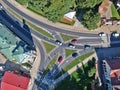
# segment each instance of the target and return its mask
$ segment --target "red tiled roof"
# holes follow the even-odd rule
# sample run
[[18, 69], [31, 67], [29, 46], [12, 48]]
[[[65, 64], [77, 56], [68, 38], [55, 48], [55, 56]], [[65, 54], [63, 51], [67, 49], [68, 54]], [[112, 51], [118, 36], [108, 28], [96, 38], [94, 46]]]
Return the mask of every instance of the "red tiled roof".
[[3, 77], [1, 84], [1, 90], [27, 90], [30, 79], [30, 78], [25, 77], [20, 75], [18, 75], [14, 73], [6, 71]]
[[110, 77], [118, 77], [119, 71], [120, 69], [116, 69], [118, 70], [111, 70]]
[[99, 7], [98, 12], [99, 12], [101, 17], [105, 17], [104, 16], [106, 17], [106, 14], [110, 5], [110, 1], [108, 0], [107, 1], [103, 1]]

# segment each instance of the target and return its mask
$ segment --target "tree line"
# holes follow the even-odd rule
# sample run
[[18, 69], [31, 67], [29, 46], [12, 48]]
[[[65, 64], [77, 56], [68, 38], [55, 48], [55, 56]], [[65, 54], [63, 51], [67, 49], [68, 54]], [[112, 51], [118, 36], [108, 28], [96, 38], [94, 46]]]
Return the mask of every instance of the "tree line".
[[[96, 8], [97, 8], [96, 6], [100, 4], [103, 0], [22, 0], [22, 3], [23, 2], [27, 2], [28, 4], [28, 8], [29, 6], [29, 5], [33, 7], [35, 9], [43, 13], [44, 16], [46, 17], [50, 20], [54, 22], [60, 21], [60, 20], [64, 15], [64, 14], [68, 12], [70, 8], [75, 10], [78, 12], [76, 13], [80, 13], [77, 11], [82, 10], [84, 10], [85, 11], [82, 16], [83, 16], [81, 21], [84, 26], [89, 29], [93, 29], [97, 28], [97, 23], [98, 23], [100, 19], [100, 14], [99, 16], [98, 12]], [[17, 1], [21, 1], [21, 0], [17, 0]]]

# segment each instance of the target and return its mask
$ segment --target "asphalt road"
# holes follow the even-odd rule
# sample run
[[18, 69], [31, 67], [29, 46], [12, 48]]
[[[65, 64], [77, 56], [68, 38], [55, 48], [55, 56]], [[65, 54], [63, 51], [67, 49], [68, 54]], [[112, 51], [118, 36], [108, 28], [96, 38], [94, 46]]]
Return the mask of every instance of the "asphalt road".
[[49, 31], [50, 29], [50, 31], [54, 31], [62, 33], [64, 33], [77, 36], [80, 36], [87, 37], [85, 36], [90, 37], [98, 37], [98, 35], [97, 34], [87, 33], [74, 32], [74, 30], [72, 31], [64, 29], [65, 30], [58, 28], [54, 27], [42, 22], [35, 19], [30, 16], [27, 15], [23, 12], [19, 10], [14, 6], [10, 4], [7, 0], [3, 0], [4, 3], [16, 12], [20, 15], [26, 19], [30, 21], [36, 25], [41, 27], [44, 28]]

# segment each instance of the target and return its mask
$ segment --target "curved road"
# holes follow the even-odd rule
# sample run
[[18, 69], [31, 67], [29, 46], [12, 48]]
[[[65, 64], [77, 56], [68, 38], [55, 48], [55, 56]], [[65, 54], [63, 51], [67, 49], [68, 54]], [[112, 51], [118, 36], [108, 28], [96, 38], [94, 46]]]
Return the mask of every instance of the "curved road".
[[65, 29], [64, 30], [59, 28], [54, 27], [42, 22], [39, 20], [39, 21], [30, 16], [29, 17], [26, 13], [25, 15], [25, 12], [23, 12], [18, 9], [7, 1], [8, 0], [3, 0], [3, 2], [17, 13], [26, 19], [35, 24], [49, 31], [49, 30], [58, 32], [63, 33], [69, 34], [73, 35], [87, 37], [85, 36], [90, 37], [98, 37], [98, 35], [97, 34], [87, 33], [73, 32], [75, 30], [72, 31]]

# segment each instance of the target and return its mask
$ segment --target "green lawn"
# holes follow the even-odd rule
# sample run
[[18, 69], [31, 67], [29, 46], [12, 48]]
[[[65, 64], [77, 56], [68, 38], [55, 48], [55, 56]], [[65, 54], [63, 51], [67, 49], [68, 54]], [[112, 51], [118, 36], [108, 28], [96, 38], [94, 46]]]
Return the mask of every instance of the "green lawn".
[[[46, 31], [40, 28], [33, 24], [28, 21], [26, 21], [26, 22], [29, 26], [35, 30], [36, 30], [43, 35], [49, 38], [53, 39], [53, 36]], [[12, 14], [15, 16], [16, 16], [16, 18], [20, 19], [22, 22], [23, 18], [19, 15], [17, 14], [9, 8], [7, 8], [11, 13]]]
[[91, 53], [88, 53], [84, 55], [80, 56], [77, 58], [64, 68], [64, 71], [67, 71], [73, 67], [78, 64], [85, 59], [92, 55], [94, 52], [89, 52]]
[[43, 41], [42, 42], [44, 47], [46, 51], [46, 53], [50, 53], [56, 46], [53, 45], [47, 42]]
[[27, 3], [27, 2], [31, 0], [16, 0], [17, 2], [23, 5]]
[[80, 68], [76, 71], [71, 74], [71, 75], [67, 77], [62, 81], [59, 83], [55, 89], [56, 90], [91, 90], [91, 84], [92, 84], [94, 79], [94, 75], [96, 71], [94, 64], [94, 61], [91, 61], [92, 63], [90, 67], [88, 63], [84, 65], [84, 66]]
[[120, 19], [120, 16], [117, 10], [114, 5], [115, 4], [111, 4], [112, 17], [115, 17], [116, 19]]
[[53, 39], [53, 36], [46, 31], [36, 26], [29, 22], [27, 22], [28, 26], [29, 24], [30, 26], [31, 27], [39, 32], [43, 35], [49, 38]]
[[73, 53], [77, 51], [77, 50], [65, 49], [65, 52], [66, 56], [65, 54], [66, 58], [72, 54]]
[[44, 76], [50, 69], [50, 67], [51, 69], [54, 65], [58, 57], [58, 55], [54, 56], [54, 57], [48, 65], [45, 71], [44, 72]]
[[38, 5], [32, 6], [34, 5], [29, 4], [27, 8], [32, 11], [38, 14], [38, 15], [45, 16], [43, 12], [44, 11], [41, 11], [40, 7]]
[[53, 68], [53, 66], [55, 63], [58, 57], [58, 55], [54, 56], [54, 57], [48, 65], [46, 69], [50, 69], [52, 66]]
[[77, 38], [76, 36], [70, 36], [62, 33], [61, 36], [63, 40], [63, 41], [67, 41]]

